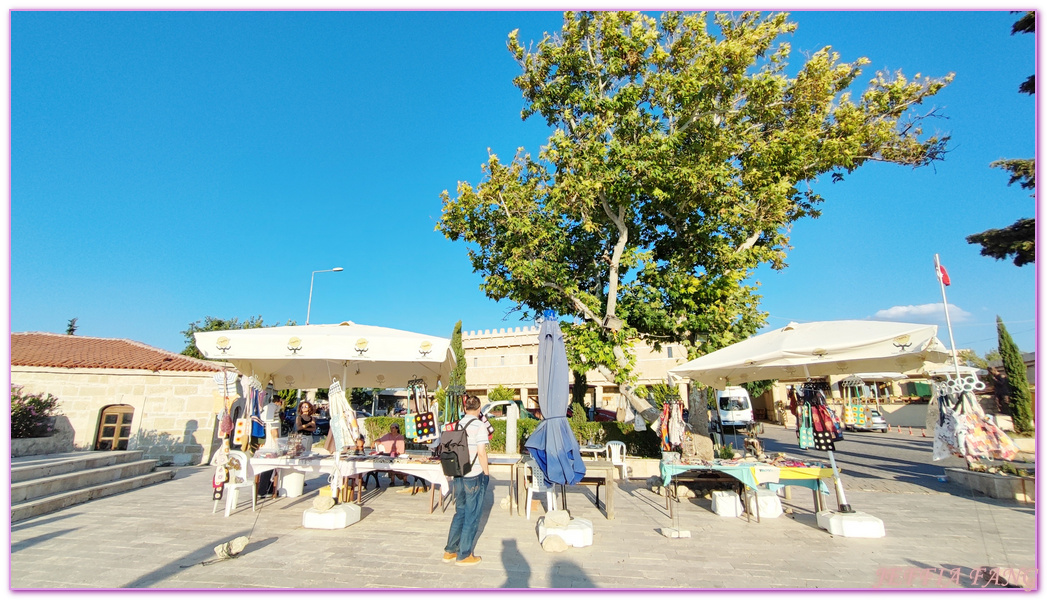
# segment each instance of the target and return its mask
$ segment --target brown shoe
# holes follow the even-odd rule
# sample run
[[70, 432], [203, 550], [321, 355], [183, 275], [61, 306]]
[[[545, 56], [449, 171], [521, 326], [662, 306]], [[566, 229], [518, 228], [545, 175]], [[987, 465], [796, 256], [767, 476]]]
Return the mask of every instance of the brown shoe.
[[455, 561], [457, 557], [457, 553], [444, 552], [442, 560], [445, 563], [449, 563]]
[[471, 566], [476, 565], [480, 563], [482, 558], [474, 555], [471, 555], [466, 558], [455, 562], [456, 566]]

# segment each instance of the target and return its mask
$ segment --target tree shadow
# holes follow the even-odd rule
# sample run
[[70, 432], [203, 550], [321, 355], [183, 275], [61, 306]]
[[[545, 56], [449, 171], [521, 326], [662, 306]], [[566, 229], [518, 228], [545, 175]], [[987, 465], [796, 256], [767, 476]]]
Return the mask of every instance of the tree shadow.
[[80, 528], [71, 528], [56, 531], [26, 539], [11, 545], [11, 553], [13, 554], [42, 542], [59, 537], [65, 534], [78, 530]]
[[[178, 573], [183, 569], [205, 566], [219, 560], [214, 552], [214, 547], [247, 533], [243, 532], [224, 536], [220, 539], [216, 539], [194, 551], [187, 554], [178, 560], [169, 562], [136, 579], [121, 587], [128, 588], [145, 588], [150, 587]], [[273, 537], [257, 541], [251, 540], [238, 557], [254, 552], [277, 542], [279, 538]], [[227, 560], [237, 560], [232, 558]]]
[[34, 527], [81, 515], [82, 513], [77, 512], [55, 516], [51, 516], [47, 518], [33, 519], [27, 519], [11, 526], [11, 531], [14, 532], [29, 527]]

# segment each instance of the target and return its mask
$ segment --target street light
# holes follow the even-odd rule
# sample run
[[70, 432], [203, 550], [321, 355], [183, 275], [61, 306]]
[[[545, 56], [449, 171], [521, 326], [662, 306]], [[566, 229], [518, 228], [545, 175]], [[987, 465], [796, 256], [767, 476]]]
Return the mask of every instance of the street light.
[[309, 325], [309, 320], [311, 308], [311, 301], [313, 288], [313, 284], [315, 277], [315, 273], [330, 272], [339, 272], [343, 271], [343, 267], [332, 268], [334, 269], [324, 270], [318, 270], [312, 272], [310, 287], [309, 299], [309, 303], [307, 307], [307, 314], [306, 325]]

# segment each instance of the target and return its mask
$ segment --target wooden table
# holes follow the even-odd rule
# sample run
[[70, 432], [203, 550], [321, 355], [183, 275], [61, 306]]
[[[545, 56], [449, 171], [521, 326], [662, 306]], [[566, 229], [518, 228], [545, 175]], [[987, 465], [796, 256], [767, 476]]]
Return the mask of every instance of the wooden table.
[[[614, 477], [615, 467], [610, 461], [595, 461], [585, 460], [586, 472], [581, 481], [578, 485], [591, 484], [599, 484], [595, 495], [596, 497], [595, 503], [599, 508], [599, 486], [603, 486], [605, 490], [605, 512], [607, 520], [614, 519], [614, 493], [618, 485]], [[512, 480], [516, 482], [515, 488], [515, 494], [517, 510], [517, 515], [522, 515], [526, 512], [521, 506], [522, 497], [526, 497], [525, 493], [527, 487], [525, 464], [521, 461], [517, 461], [513, 466]], [[562, 494], [563, 505], [566, 510], [566, 494]], [[511, 513], [512, 507], [512, 501], [509, 508]]]

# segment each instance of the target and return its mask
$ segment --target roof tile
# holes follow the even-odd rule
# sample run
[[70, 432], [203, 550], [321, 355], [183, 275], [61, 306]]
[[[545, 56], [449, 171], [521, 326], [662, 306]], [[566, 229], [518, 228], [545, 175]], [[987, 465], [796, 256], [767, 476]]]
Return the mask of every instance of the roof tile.
[[40, 332], [11, 333], [11, 366], [32, 366], [70, 368], [144, 369], [152, 371], [204, 372], [221, 371], [222, 366], [213, 362], [201, 360], [149, 346], [142, 343], [124, 339], [101, 338]]

